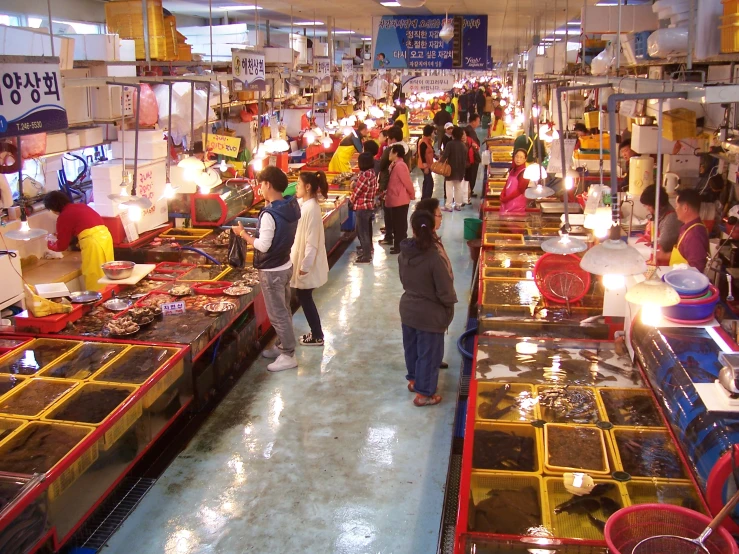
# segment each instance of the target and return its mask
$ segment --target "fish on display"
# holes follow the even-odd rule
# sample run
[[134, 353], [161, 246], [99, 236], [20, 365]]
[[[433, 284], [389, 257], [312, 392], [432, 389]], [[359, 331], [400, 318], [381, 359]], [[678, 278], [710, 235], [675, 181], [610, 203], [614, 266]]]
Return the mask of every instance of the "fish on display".
[[603, 532], [605, 528], [605, 522], [602, 521], [594, 517], [592, 514], [588, 513], [587, 515], [588, 519], [599, 531]]

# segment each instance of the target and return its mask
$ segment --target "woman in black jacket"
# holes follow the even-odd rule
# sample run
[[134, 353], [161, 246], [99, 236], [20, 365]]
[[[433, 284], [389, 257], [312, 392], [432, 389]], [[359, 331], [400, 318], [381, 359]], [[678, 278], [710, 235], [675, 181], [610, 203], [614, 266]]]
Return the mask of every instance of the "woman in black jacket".
[[413, 403], [419, 407], [439, 404], [443, 398], [435, 394], [438, 383], [439, 368], [442, 362], [444, 350], [444, 335], [454, 316], [454, 305], [457, 301], [451, 264], [436, 232], [441, 223], [442, 213], [437, 209], [435, 214], [425, 211], [415, 211], [410, 219], [414, 237], [402, 241], [399, 259], [399, 275], [404, 289], [399, 308], [401, 318], [404, 350], [407, 372], [408, 390], [416, 393]]
[[454, 127], [452, 134], [452, 140], [445, 147], [440, 159], [440, 161], [449, 163], [451, 170], [451, 174], [445, 179], [445, 192], [446, 204], [442, 210], [450, 212], [453, 209], [460, 210], [467, 202], [466, 196], [468, 187], [462, 187], [468, 160], [468, 149], [465, 143], [463, 142], [464, 132], [460, 127]]

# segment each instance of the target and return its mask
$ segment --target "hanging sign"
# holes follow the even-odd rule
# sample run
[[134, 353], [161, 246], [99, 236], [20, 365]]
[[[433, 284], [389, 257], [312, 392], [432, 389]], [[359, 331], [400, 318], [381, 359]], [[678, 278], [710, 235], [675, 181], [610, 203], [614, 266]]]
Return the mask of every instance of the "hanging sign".
[[232, 50], [232, 71], [236, 90], [250, 91], [266, 91], [265, 68], [265, 57], [263, 53], [246, 50]]
[[330, 79], [331, 70], [330, 57], [318, 57], [314, 56], [314, 72], [318, 78], [321, 82], [326, 79]]
[[207, 149], [215, 154], [233, 158], [238, 156], [241, 139], [240, 137], [233, 137], [221, 135], [208, 134]]
[[58, 63], [0, 63], [0, 138], [11, 137], [66, 129], [69, 125], [62, 97], [62, 85]]
[[448, 75], [446, 76], [421, 76], [413, 77], [409, 76], [403, 77], [403, 90], [406, 94], [415, 92], [436, 93], [448, 92], [453, 89], [455, 81], [454, 76]]
[[396, 68], [421, 69], [454, 69], [485, 70], [488, 62], [488, 47], [487, 43], [488, 23], [487, 15], [448, 16], [454, 23], [454, 38], [446, 43], [439, 35], [445, 20], [445, 15], [413, 16], [392, 15], [373, 18], [373, 38], [372, 42], [374, 69]]
[[346, 78], [350, 77], [353, 73], [353, 60], [351, 59], [342, 59], [342, 68], [341, 70], [344, 77]]

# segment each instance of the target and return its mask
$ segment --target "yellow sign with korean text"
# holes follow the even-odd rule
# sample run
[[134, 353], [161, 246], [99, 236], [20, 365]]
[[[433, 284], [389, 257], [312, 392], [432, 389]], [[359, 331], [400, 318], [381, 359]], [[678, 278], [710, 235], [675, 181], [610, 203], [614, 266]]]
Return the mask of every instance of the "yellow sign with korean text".
[[241, 139], [240, 137], [233, 137], [221, 135], [208, 135], [207, 148], [210, 151], [218, 155], [234, 158], [238, 156]]

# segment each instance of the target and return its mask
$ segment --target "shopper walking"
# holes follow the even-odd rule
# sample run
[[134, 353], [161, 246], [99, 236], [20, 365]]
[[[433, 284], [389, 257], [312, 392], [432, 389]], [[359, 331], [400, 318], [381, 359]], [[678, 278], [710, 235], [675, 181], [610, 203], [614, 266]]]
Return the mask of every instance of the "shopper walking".
[[439, 150], [441, 149], [441, 137], [443, 136], [446, 124], [450, 124], [453, 125], [452, 120], [452, 116], [446, 110], [446, 104], [442, 102], [440, 111], [436, 113], [433, 119], [433, 122], [436, 126], [437, 130], [436, 149]]
[[357, 264], [367, 264], [371, 263], [373, 255], [372, 230], [372, 217], [374, 213], [375, 198], [378, 192], [378, 184], [377, 177], [374, 171], [374, 161], [371, 154], [365, 153], [359, 155], [358, 164], [360, 172], [358, 176], [351, 195], [351, 203], [355, 211], [357, 223], [357, 234], [359, 239], [361, 252], [355, 262]]
[[[480, 149], [481, 145], [480, 140], [477, 134], [477, 129], [480, 125], [481, 119], [479, 114], [476, 114], [470, 118], [470, 123], [465, 129], [466, 140], [468, 148], [468, 165], [465, 171], [465, 179], [469, 184], [469, 194], [468, 199], [478, 196], [474, 191], [476, 184], [479, 167], [481, 160], [481, 156]], [[482, 184], [484, 189], [485, 183]]]
[[452, 134], [452, 140], [447, 144], [439, 161], [450, 163], [451, 173], [446, 179], [446, 204], [443, 210], [445, 211], [460, 210], [462, 205], [467, 204], [466, 193], [463, 186], [468, 156], [468, 148], [462, 141], [464, 133], [460, 127], [454, 127]]
[[390, 168], [391, 164], [390, 157], [390, 147], [395, 144], [402, 144], [408, 158], [405, 165], [409, 165], [409, 149], [406, 144], [402, 141], [402, 131], [396, 127], [392, 127], [386, 131], [388, 138], [386, 147], [384, 150], [378, 168], [378, 182], [380, 193], [380, 197], [383, 207], [383, 214], [385, 226], [385, 233], [384, 238], [379, 241], [380, 244], [389, 245], [393, 245], [394, 237], [391, 213], [390, 209], [385, 203], [386, 195], [390, 177]]
[[458, 106], [459, 114], [458, 118], [459, 124], [465, 125], [467, 122], [469, 101], [468, 94], [466, 89], [462, 89], [459, 95], [458, 100]]
[[444, 335], [453, 318], [454, 306], [457, 302], [451, 265], [437, 234], [442, 215], [438, 207], [435, 214], [425, 211], [415, 211], [411, 219], [413, 237], [403, 241], [399, 258], [399, 273], [404, 292], [400, 301], [399, 310], [401, 319], [405, 360], [407, 373], [406, 377], [408, 390], [416, 393], [413, 403], [419, 407], [435, 405], [441, 402], [442, 397], [436, 394], [439, 370], [444, 354]]
[[275, 347], [263, 351], [262, 356], [276, 359], [266, 369], [274, 372], [294, 368], [298, 365], [294, 354], [296, 345], [290, 305], [291, 292], [290, 285], [293, 272], [293, 265], [291, 261], [291, 252], [301, 214], [301, 210], [296, 197], [282, 197], [288, 185], [288, 179], [284, 172], [276, 167], [270, 166], [259, 173], [258, 179], [260, 192], [267, 204], [260, 213], [258, 223], [258, 239], [246, 233], [240, 222], [232, 227], [233, 231], [255, 249], [254, 260], [254, 267], [259, 270], [259, 278], [268, 317], [278, 337]]
[[389, 254], [400, 254], [400, 243], [407, 238], [408, 219], [408, 212], [410, 201], [415, 199], [415, 192], [408, 167], [403, 158], [405, 151], [401, 144], [395, 144], [390, 148], [389, 157], [391, 162], [390, 175], [385, 202], [386, 207], [390, 209], [390, 218], [392, 222], [393, 237], [393, 246]]
[[[294, 269], [290, 285], [296, 289], [297, 296], [311, 331], [299, 339], [301, 344], [312, 346], [323, 346], [324, 340], [320, 317], [313, 298], [313, 291], [327, 282], [329, 270], [326, 251], [324, 229], [321, 210], [317, 199], [319, 192], [325, 199], [328, 195], [328, 184], [325, 173], [320, 171], [314, 173], [304, 172], [300, 173], [296, 187], [296, 195], [300, 204], [300, 217], [291, 251], [290, 259]], [[361, 154], [368, 156], [372, 154]]]
[[433, 125], [426, 125], [423, 130], [423, 138], [418, 142], [417, 153], [417, 167], [423, 172], [422, 199], [429, 198], [433, 195], [434, 181], [433, 173], [431, 171], [431, 166], [434, 161], [433, 135], [436, 131]]

